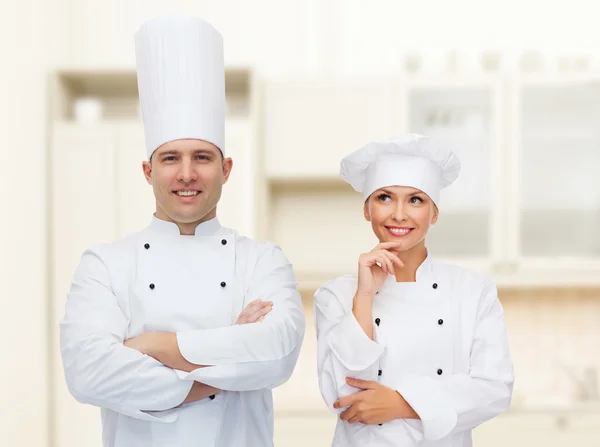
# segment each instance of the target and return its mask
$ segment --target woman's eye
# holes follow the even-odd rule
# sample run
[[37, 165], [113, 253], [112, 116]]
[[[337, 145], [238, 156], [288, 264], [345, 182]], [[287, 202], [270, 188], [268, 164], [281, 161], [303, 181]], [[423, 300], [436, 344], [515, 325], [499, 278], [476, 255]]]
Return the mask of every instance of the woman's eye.
[[415, 196], [410, 199], [410, 202], [414, 204], [415, 203], [422, 203], [424, 202], [423, 199], [417, 196]]
[[387, 194], [383, 193], [378, 196], [378, 200], [385, 202], [389, 200], [390, 198], [391, 197]]

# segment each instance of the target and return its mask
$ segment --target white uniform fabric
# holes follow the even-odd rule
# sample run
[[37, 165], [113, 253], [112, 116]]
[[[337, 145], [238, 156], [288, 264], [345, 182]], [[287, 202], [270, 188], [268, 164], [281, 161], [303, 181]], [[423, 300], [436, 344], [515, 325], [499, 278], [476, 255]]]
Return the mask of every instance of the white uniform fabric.
[[471, 447], [471, 429], [507, 410], [511, 401], [514, 378], [502, 307], [492, 280], [470, 270], [434, 261], [429, 255], [417, 271], [416, 283], [397, 283], [394, 276], [389, 276], [374, 299], [373, 310], [375, 341], [367, 337], [352, 313], [353, 298], [357, 289], [357, 276], [343, 276], [324, 285], [315, 293], [315, 309], [318, 343], [318, 369], [320, 389], [325, 402], [333, 412], [339, 414], [345, 409], [334, 409], [333, 404], [337, 399], [359, 391], [345, 383], [346, 376], [375, 381], [398, 391], [420, 416], [421, 420], [401, 419], [380, 425], [352, 424], [338, 420], [332, 446]]
[[215, 145], [225, 154], [225, 116], [226, 110], [223, 41], [221, 34], [208, 23], [197, 17], [184, 15], [170, 15], [149, 20], [140, 27], [135, 36], [136, 69], [141, 110], [144, 126], [148, 160], [157, 148], [169, 141], [180, 139], [197, 139], [207, 141]]
[[[273, 446], [273, 405], [271, 389], [285, 382], [291, 375], [296, 363], [304, 334], [305, 318], [292, 267], [279, 247], [271, 243], [257, 243], [221, 226], [216, 218], [199, 225], [194, 236], [181, 236], [176, 224], [154, 218], [145, 230], [111, 244], [103, 244], [86, 250], [77, 269], [66, 304], [66, 311], [60, 325], [60, 342], [66, 382], [71, 393], [80, 402], [102, 407], [103, 447], [154, 447]], [[152, 358], [123, 345], [124, 340], [151, 331], [176, 331], [182, 354], [188, 361], [212, 366], [187, 373], [170, 369]], [[262, 323], [235, 325], [237, 317], [246, 305], [257, 298], [274, 301], [273, 308]], [[180, 406], [191, 388], [194, 379], [224, 390], [214, 397]]]
[[455, 181], [459, 174], [461, 166], [459, 159], [447, 145], [433, 140], [429, 137], [417, 134], [410, 134], [403, 136], [383, 141], [374, 141], [343, 158], [340, 164], [340, 177], [349, 184], [358, 192], [362, 192], [366, 201], [375, 190], [389, 186], [407, 186], [419, 189], [427, 194], [438, 207], [440, 203], [440, 192]]

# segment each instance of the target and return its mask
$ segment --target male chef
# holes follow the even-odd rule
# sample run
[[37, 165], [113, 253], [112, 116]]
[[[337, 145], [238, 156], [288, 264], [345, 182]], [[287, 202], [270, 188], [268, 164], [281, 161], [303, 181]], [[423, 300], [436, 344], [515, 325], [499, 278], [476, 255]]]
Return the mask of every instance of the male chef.
[[304, 334], [305, 318], [292, 267], [281, 249], [272, 243], [258, 243], [220, 225], [216, 212], [222, 189], [233, 168], [225, 143], [225, 95], [223, 41], [218, 31], [200, 18], [189, 16], [165, 16], [144, 23], [135, 36], [137, 76], [147, 153], [142, 170], [154, 193], [157, 208], [145, 230], [114, 242], [87, 248], [74, 275], [60, 327], [60, 343], [65, 376], [69, 391], [80, 402], [101, 407], [103, 447], [144, 447], [273, 446], [273, 403], [271, 390], [286, 381], [294, 370]]

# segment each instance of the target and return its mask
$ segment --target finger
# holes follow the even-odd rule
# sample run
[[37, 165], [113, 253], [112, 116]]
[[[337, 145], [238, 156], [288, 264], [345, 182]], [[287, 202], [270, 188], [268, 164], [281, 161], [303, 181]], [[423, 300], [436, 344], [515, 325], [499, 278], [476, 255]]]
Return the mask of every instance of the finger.
[[348, 420], [356, 416], [356, 414], [357, 410], [353, 407], [351, 407], [349, 408], [340, 414], [340, 419], [343, 420]]
[[393, 274], [394, 272], [394, 266], [392, 261], [390, 258], [389, 253], [383, 250], [381, 255], [384, 259], [387, 267], [387, 270], [389, 274]]
[[383, 251], [378, 252], [377, 259], [382, 268], [382, 270], [388, 274], [392, 274], [394, 271], [393, 264], [385, 252], [386, 251], [381, 250]]
[[347, 378], [346, 381], [349, 385], [358, 388], [365, 390], [368, 389], [373, 389], [375, 388], [375, 384], [376, 382], [371, 381], [367, 381], [360, 379], [351, 378]]
[[377, 256], [379, 257], [375, 258], [375, 265], [385, 272], [389, 274], [388, 268], [389, 268], [388, 262], [385, 260], [383, 256]]
[[267, 315], [272, 309], [272, 305], [266, 305], [268, 306], [264, 306], [259, 309], [253, 314], [248, 318], [249, 322], [256, 322], [259, 318]]
[[387, 264], [383, 258], [383, 256], [379, 256], [373, 259], [375, 261], [373, 265], [375, 265], [385, 272], [388, 273], [387, 270]]
[[274, 307], [271, 305], [261, 308], [253, 317], [253, 321], [254, 319], [256, 321], [262, 317], [264, 317], [270, 313]]
[[353, 395], [346, 396], [339, 399], [335, 402], [334, 401], [333, 407], [337, 409], [352, 406], [355, 402], [356, 398], [356, 394], [351, 394]]
[[361, 422], [362, 418], [360, 415], [356, 414], [348, 420], [349, 425], [350, 424], [353, 424], [359, 422]]
[[395, 265], [396, 265], [401, 268], [405, 266], [397, 255], [388, 251], [384, 250], [385, 256]]
[[263, 307], [268, 305], [271, 302], [263, 302], [262, 300], [258, 299], [251, 303], [243, 310], [242, 315], [243, 313], [246, 318], [248, 318]]
[[398, 260], [400, 260], [399, 255], [399, 250], [387, 249], [383, 249], [381, 250], [392, 255], [398, 258]]
[[256, 313], [261, 311], [264, 307], [272, 306], [272, 302], [270, 301], [263, 302], [262, 300], [258, 299], [246, 306], [246, 307], [242, 312], [235, 323], [240, 324], [246, 324], [250, 322], [253, 322], [252, 318]]
[[250, 303], [244, 308], [243, 312], [244, 312], [248, 315], [249, 315], [255, 312], [257, 308], [261, 307], [262, 301], [259, 299], [256, 300]]
[[382, 249], [399, 248], [403, 245], [403, 241], [391, 241], [389, 242], [384, 242], [379, 244], [374, 248], [377, 249]]

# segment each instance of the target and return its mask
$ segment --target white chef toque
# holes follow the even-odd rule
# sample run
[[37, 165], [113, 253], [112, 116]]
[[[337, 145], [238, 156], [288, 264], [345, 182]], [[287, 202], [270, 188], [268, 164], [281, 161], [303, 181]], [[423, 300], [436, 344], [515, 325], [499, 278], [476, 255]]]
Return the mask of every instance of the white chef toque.
[[225, 80], [223, 42], [221, 34], [208, 23], [197, 17], [185, 15], [169, 15], [152, 19], [144, 23], [135, 35], [135, 47], [138, 89], [145, 136], [148, 160], [157, 148], [167, 142], [179, 139], [199, 139], [215, 144], [225, 155]]
[[435, 142], [429, 137], [416, 134], [410, 134], [385, 141], [375, 141], [368, 144], [342, 159], [340, 166], [340, 177], [347, 182], [357, 191], [363, 193], [365, 201], [375, 191], [381, 188], [391, 186], [409, 186], [420, 190], [427, 194], [438, 207], [440, 200], [440, 191], [454, 182], [458, 176], [461, 166], [460, 162], [454, 152], [445, 145]]

